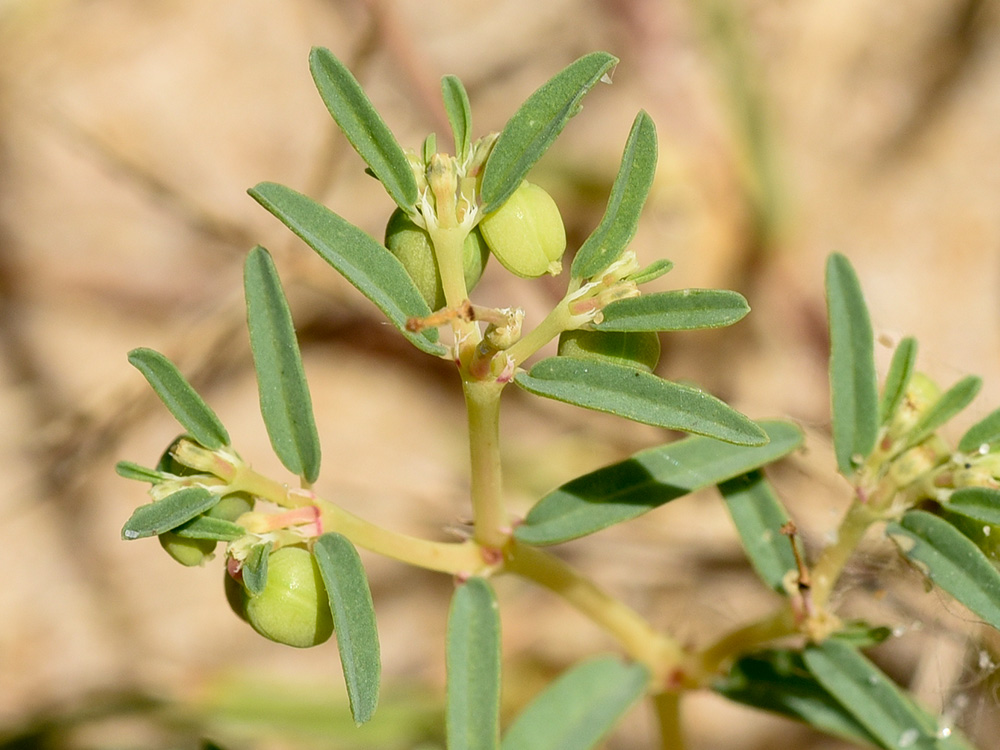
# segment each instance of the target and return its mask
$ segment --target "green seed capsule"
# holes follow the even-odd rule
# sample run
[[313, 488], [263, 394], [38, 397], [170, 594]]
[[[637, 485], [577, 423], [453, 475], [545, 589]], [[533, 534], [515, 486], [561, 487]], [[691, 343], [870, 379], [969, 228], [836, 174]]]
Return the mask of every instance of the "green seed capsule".
[[235, 522], [240, 516], [252, 510], [253, 506], [253, 502], [251, 496], [246, 493], [239, 492], [222, 497], [218, 503], [207, 512], [208, 516], [231, 522]]
[[486, 243], [499, 262], [509, 271], [523, 278], [535, 278], [547, 273], [554, 275], [561, 271], [561, 259], [566, 248], [566, 232], [557, 205], [548, 193], [538, 186], [524, 180], [512, 196], [495, 211], [483, 217], [479, 225]]
[[329, 639], [333, 632], [333, 622], [327, 595], [318, 566], [310, 552], [303, 547], [282, 547], [269, 555], [267, 581], [263, 590], [257, 596], [249, 596], [243, 591], [243, 610], [249, 623], [259, 633], [270, 640], [294, 647], [303, 648], [317, 645]]
[[192, 567], [202, 564], [208, 556], [214, 552], [217, 542], [210, 539], [198, 539], [182, 537], [173, 532], [166, 532], [158, 535], [158, 540], [165, 551], [175, 560], [185, 566]]
[[[385, 245], [401, 262], [423, 298], [432, 310], [438, 310], [446, 305], [442, 284], [429, 234], [410, 220], [406, 213], [397, 208], [390, 217], [385, 234]], [[471, 291], [479, 281], [489, 257], [489, 250], [477, 228], [468, 235], [463, 246], [463, 266], [467, 291]]]
[[660, 337], [653, 331], [637, 332], [619, 332], [580, 330], [562, 332], [559, 339], [558, 355], [594, 360], [599, 360], [632, 367], [650, 372], [657, 366], [660, 354]]

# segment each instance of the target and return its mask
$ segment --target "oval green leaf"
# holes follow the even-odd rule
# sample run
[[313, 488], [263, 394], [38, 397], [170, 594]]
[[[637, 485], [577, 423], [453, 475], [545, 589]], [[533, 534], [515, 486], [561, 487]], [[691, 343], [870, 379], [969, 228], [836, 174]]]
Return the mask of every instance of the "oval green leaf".
[[846, 476], [853, 473], [858, 465], [874, 448], [878, 426], [878, 404], [877, 381], [873, 352], [874, 338], [869, 316], [859, 281], [848, 259], [839, 253], [829, 257], [826, 269], [826, 288], [831, 350], [829, 368], [832, 408], [833, 440], [839, 471]]
[[572, 278], [587, 279], [598, 274], [619, 258], [635, 235], [640, 215], [654, 179], [657, 157], [657, 143], [655, 127], [647, 113], [640, 111], [634, 121], [624, 150], [620, 167], [612, 188], [605, 214], [598, 226], [582, 245], [574, 258], [571, 269]]
[[767, 445], [756, 447], [739, 446], [703, 437], [692, 437], [638, 453], [625, 461], [599, 469], [575, 479], [542, 498], [529, 512], [524, 522], [515, 529], [517, 540], [536, 545], [553, 544], [575, 539], [636, 517], [701, 488], [721, 483], [779, 459], [800, 446], [803, 440], [802, 432], [793, 424], [779, 421], [766, 421], [760, 423], [769, 439]]
[[728, 675], [712, 687], [715, 691], [733, 701], [800, 721], [820, 731], [853, 741], [877, 745], [878, 741], [807, 671], [801, 652], [782, 649], [768, 650], [744, 657], [735, 662]]
[[946, 509], [989, 525], [1000, 525], [1000, 490], [986, 487], [967, 487], [954, 491], [947, 500], [942, 504]]
[[177, 491], [157, 501], [137, 507], [122, 529], [122, 539], [131, 540], [157, 535], [171, 530], [187, 522], [210, 509], [218, 502], [219, 496], [202, 487], [188, 487]]
[[982, 385], [982, 381], [979, 377], [970, 375], [965, 377], [947, 390], [919, 420], [913, 427], [907, 442], [908, 447], [917, 445], [961, 411], [973, 400], [978, 393]]
[[602, 322], [594, 326], [596, 330], [617, 331], [664, 331], [687, 330], [724, 327], [739, 321], [749, 313], [750, 309], [746, 299], [737, 292], [724, 290], [686, 289], [658, 293], [644, 294], [610, 303], [602, 310], [603, 316]]
[[513, 380], [530, 393], [602, 412], [612, 413], [637, 422], [708, 436], [742, 445], [760, 445], [766, 442], [766, 435], [755, 423], [713, 396], [697, 388], [664, 380], [652, 374], [622, 365], [564, 356], [543, 359], [532, 367], [530, 373], [518, 373]]
[[116, 473], [123, 478], [138, 481], [147, 482], [151, 484], [157, 484], [164, 480], [172, 477], [168, 474], [158, 470], [145, 467], [133, 462], [127, 461], [119, 461], [115, 467]]
[[484, 579], [473, 577], [458, 587], [453, 597], [448, 618], [446, 657], [447, 685], [446, 729], [448, 750], [495, 750], [499, 746], [500, 661], [500, 623], [497, 603], [492, 588]]
[[959, 450], [966, 453], [973, 453], [979, 451], [983, 445], [992, 446], [1000, 442], [1000, 409], [997, 409], [975, 424], [962, 436], [958, 446]]
[[912, 750], [956, 750], [969, 747], [956, 733], [947, 738], [938, 737], [938, 721], [901, 691], [886, 675], [854, 648], [835, 638], [806, 648], [803, 655], [806, 667], [827, 692], [861, 725], [874, 737], [878, 745], [889, 750], [908, 748]]
[[228, 433], [215, 413], [206, 404], [169, 359], [154, 350], [146, 348], [137, 348], [128, 353], [128, 361], [141, 372], [163, 403], [178, 421], [198, 443], [211, 450], [229, 446], [230, 440]]
[[552, 683], [525, 708], [508, 729], [503, 739], [502, 750], [588, 750], [596, 745], [635, 704], [644, 693], [649, 679], [649, 670], [638, 664], [628, 665], [613, 657], [599, 657], [572, 667]]
[[901, 340], [894, 353], [879, 403], [879, 425], [886, 425], [891, 419], [903, 399], [915, 368], [917, 349], [917, 341], [910, 336]]
[[381, 670], [380, 650], [376, 619], [368, 581], [358, 553], [353, 544], [344, 536], [334, 533], [325, 533], [316, 540], [313, 551], [328, 594], [352, 716], [359, 727], [373, 716], [378, 702]]
[[786, 594], [783, 583], [785, 575], [796, 568], [791, 539], [781, 533], [781, 528], [789, 519], [787, 512], [761, 471], [754, 471], [719, 485], [719, 490], [723, 497], [735, 525], [748, 558], [761, 580], [778, 593]]
[[420, 350], [436, 356], [446, 356], [447, 350], [437, 342], [439, 332], [433, 327], [416, 334], [406, 329], [407, 320], [413, 317], [426, 317], [431, 311], [399, 260], [383, 246], [362, 230], [313, 200], [287, 187], [273, 183], [260, 183], [248, 192], [253, 198], [289, 228], [382, 311], [399, 331]]
[[901, 520], [887, 525], [885, 534], [895, 542], [904, 556], [908, 559], [935, 584], [993, 627], [1000, 629], [1000, 573], [979, 548], [966, 536], [946, 521], [928, 512], [915, 510], [906, 513]]
[[252, 352], [258, 381], [261, 412], [275, 453], [288, 469], [311, 484], [318, 477], [321, 457], [318, 434], [314, 420], [311, 400], [290, 311], [272, 258], [264, 248], [257, 246], [247, 256], [244, 273], [248, 325]]
[[416, 180], [406, 155], [354, 76], [328, 49], [316, 47], [311, 52], [309, 60], [310, 68], [315, 84], [330, 113], [353, 147], [362, 158], [396, 204], [411, 214], [419, 198]]
[[583, 96], [617, 64], [617, 58], [605, 52], [594, 52], [579, 59], [557, 74], [533, 93], [510, 119], [499, 136], [486, 163], [481, 189], [483, 213], [494, 211], [515, 191], [530, 170], [580, 108]]
[[467, 93], [460, 79], [455, 76], [448, 75], [443, 77], [441, 82], [444, 105], [448, 119], [452, 129], [456, 157], [461, 163], [468, 157], [471, 143], [471, 109]]
[[246, 529], [234, 523], [218, 518], [202, 515], [196, 517], [179, 527], [171, 530], [180, 537], [196, 539], [205, 539], [229, 542], [240, 538], [247, 534]]
[[669, 272], [673, 267], [673, 263], [666, 259], [657, 259], [645, 267], [629, 275], [627, 279], [638, 285], [644, 284], [659, 278]]

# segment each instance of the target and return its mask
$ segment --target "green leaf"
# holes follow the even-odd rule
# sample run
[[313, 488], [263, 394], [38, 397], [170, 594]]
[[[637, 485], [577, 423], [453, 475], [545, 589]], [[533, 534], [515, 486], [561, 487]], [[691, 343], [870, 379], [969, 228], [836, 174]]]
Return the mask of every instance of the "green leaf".
[[874, 448], [878, 426], [878, 407], [877, 380], [873, 354], [874, 338], [868, 312], [858, 279], [848, 259], [840, 254], [832, 254], [828, 260], [826, 274], [826, 287], [831, 349], [829, 369], [831, 392], [834, 447], [840, 472], [845, 475], [853, 473], [856, 467]]
[[379, 639], [373, 604], [367, 578], [357, 551], [347, 538], [335, 533], [325, 533], [316, 540], [313, 549], [329, 598], [343, 671], [353, 717], [359, 727], [373, 716], [378, 702], [381, 668]]
[[742, 319], [750, 310], [745, 298], [737, 292], [720, 290], [685, 289], [681, 290], [647, 294], [612, 302], [602, 310], [603, 316], [602, 322], [595, 326], [596, 330], [617, 331], [662, 331], [716, 328], [730, 325]]
[[407, 320], [413, 317], [426, 317], [431, 311], [400, 261], [383, 246], [362, 230], [313, 200], [287, 187], [272, 183], [260, 183], [249, 191], [250, 195], [288, 227], [382, 311], [399, 331], [412, 343], [424, 352], [438, 356], [447, 355], [447, 350], [437, 342], [438, 334], [437, 328], [429, 328], [417, 334], [406, 329]]
[[779, 459], [801, 445], [804, 436], [794, 424], [778, 421], [765, 421], [760, 424], [770, 440], [766, 445], [758, 447], [742, 447], [703, 437], [692, 437], [638, 453], [625, 461], [602, 468], [573, 480], [544, 497], [530, 510], [524, 522], [515, 529], [515, 536], [525, 543], [543, 545], [568, 541], [634, 518], [675, 499], [699, 489], [717, 484]]
[[457, 588], [452, 600], [448, 620], [446, 658], [447, 680], [447, 697], [446, 720], [448, 750], [493, 750], [499, 746], [500, 656], [500, 623], [497, 603], [492, 588], [483, 578], [472, 577]]
[[171, 477], [164, 472], [142, 466], [133, 462], [127, 461], [119, 461], [116, 465], [115, 470], [117, 474], [123, 478], [133, 480], [156, 484]]
[[879, 404], [879, 424], [884, 425], [889, 422], [902, 401], [915, 368], [917, 349], [917, 341], [910, 336], [901, 341], [894, 352]]
[[436, 133], [430, 133], [424, 139], [421, 150], [423, 159], [425, 163], [429, 163], [431, 159], [437, 152], [437, 148]]
[[910, 446], [917, 445], [966, 407], [977, 395], [982, 385], [982, 381], [979, 377], [970, 375], [965, 377], [945, 392], [939, 398], [928, 411], [924, 413], [913, 427], [906, 443]]
[[959, 450], [966, 453], [978, 452], [983, 445], [990, 446], [1000, 442], [1000, 409], [997, 409], [975, 424], [962, 436], [958, 446]]
[[218, 518], [202, 515], [196, 517], [179, 527], [172, 529], [179, 537], [198, 539], [207, 539], [226, 542], [238, 539], [246, 535], [246, 529], [234, 523]]
[[804, 723], [820, 731], [856, 742], [878, 744], [877, 740], [808, 672], [800, 652], [782, 649], [764, 651], [740, 658], [732, 667], [728, 675], [713, 686], [714, 690], [730, 700], [759, 709], [772, 712]]
[[255, 596], [259, 594], [265, 589], [268, 575], [268, 562], [273, 543], [269, 541], [252, 547], [242, 566], [242, 579], [244, 587], [251, 596]]
[[980, 549], [961, 532], [946, 521], [928, 512], [915, 510], [906, 513], [900, 521], [887, 524], [886, 535], [895, 542], [903, 554], [936, 585], [945, 591], [994, 628], [1000, 628], [1000, 574]]
[[668, 273], [673, 267], [673, 263], [665, 259], [657, 259], [645, 267], [629, 275], [627, 279], [639, 285], [652, 281]]
[[312, 49], [309, 60], [311, 72], [316, 86], [329, 111], [353, 147], [362, 158], [396, 204], [405, 211], [412, 212], [419, 198], [415, 176], [404, 152], [352, 73], [328, 49], [316, 47]]
[[637, 701], [643, 694], [649, 679], [649, 672], [640, 664], [625, 665], [615, 657], [599, 657], [580, 664], [565, 672], [530, 703], [515, 720], [506, 733], [502, 743], [502, 750], [561, 750], [566, 747], [575, 750], [587, 750], [597, 744]]
[[571, 267], [572, 278], [587, 279], [597, 275], [619, 258], [635, 235], [641, 212], [653, 182], [657, 158], [657, 143], [655, 127], [647, 113], [640, 111], [633, 123], [624, 151], [619, 171], [614, 182], [605, 213], [599, 225], [578, 250]]
[[318, 435], [313, 415], [312, 404], [291, 316], [272, 257], [264, 248], [257, 246], [247, 256], [244, 275], [249, 335], [259, 388], [261, 411], [274, 451], [287, 469], [311, 483], [318, 477], [321, 457]]
[[188, 487], [177, 491], [162, 499], [137, 507], [122, 529], [122, 539], [131, 540], [157, 535], [172, 530], [213, 507], [219, 501], [219, 496], [202, 487]]
[[788, 571], [797, 568], [790, 538], [781, 533], [781, 527], [789, 521], [789, 516], [761, 471], [755, 471], [722, 483], [719, 487], [747, 555], [756, 572], [763, 582], [779, 593], [785, 594], [783, 580]]
[[495, 211], [515, 191], [529, 171], [560, 133], [570, 118], [579, 112], [583, 96], [617, 64], [617, 58], [605, 52], [594, 52], [579, 59], [557, 74], [532, 94], [506, 124], [498, 138], [486, 163], [481, 189], [483, 213]]
[[879, 746], [891, 750], [906, 748], [913, 750], [937, 750], [967, 748], [966, 742], [955, 734], [947, 738], [938, 737], [938, 721], [906, 695], [882, 672], [853, 647], [837, 639], [829, 639], [818, 645], [809, 645], [803, 653], [805, 665], [815, 678], [846, 711], [873, 736]]
[[1000, 525], [1000, 490], [986, 487], [967, 487], [954, 491], [942, 505], [946, 509], [989, 525]]
[[766, 436], [756, 424], [718, 399], [697, 388], [664, 380], [652, 374], [623, 365], [564, 356], [543, 359], [532, 367], [530, 373], [518, 373], [513, 381], [530, 393], [602, 412], [612, 413], [637, 422], [704, 435], [742, 445], [759, 445], [766, 441]]
[[137, 348], [128, 353], [128, 361], [141, 372], [166, 407], [195, 440], [206, 448], [213, 450], [230, 445], [230, 437], [218, 418], [176, 368], [164, 355], [147, 348]]
[[464, 161], [469, 154], [471, 142], [471, 109], [467, 93], [460, 79], [455, 76], [447, 75], [442, 78], [441, 84], [444, 104], [449, 122], [453, 133], [456, 156], [460, 162]]

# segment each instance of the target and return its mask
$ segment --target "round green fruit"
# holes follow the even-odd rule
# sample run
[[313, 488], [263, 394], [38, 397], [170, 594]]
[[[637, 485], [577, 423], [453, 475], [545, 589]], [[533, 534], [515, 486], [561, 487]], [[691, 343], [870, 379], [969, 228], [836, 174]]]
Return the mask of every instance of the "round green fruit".
[[202, 564], [208, 556], [214, 552], [217, 542], [210, 539], [198, 539], [182, 537], [173, 532], [164, 532], [158, 536], [159, 541], [164, 550], [175, 560], [184, 566], [193, 567]]
[[312, 554], [303, 547], [283, 547], [271, 553], [268, 559], [267, 581], [263, 591], [253, 597], [243, 592], [243, 609], [247, 620], [258, 633], [273, 641], [298, 648], [304, 648], [321, 644], [330, 638], [334, 629], [329, 602], [318, 566]]
[[[392, 214], [386, 227], [385, 244], [389, 251], [400, 260], [417, 289], [432, 310], [438, 310], [446, 304], [441, 280], [428, 232], [411, 221], [404, 211], [397, 208]], [[468, 235], [463, 245], [463, 267], [467, 291], [471, 291], [479, 281], [489, 257], [489, 250], [477, 228]]]
[[253, 502], [251, 496], [243, 492], [238, 492], [222, 497], [219, 502], [208, 511], [207, 515], [211, 517], [231, 522], [235, 522], [240, 516], [252, 510], [253, 506]]
[[576, 330], [564, 332], [559, 336], [558, 354], [582, 359], [597, 360], [632, 367], [649, 372], [653, 371], [658, 363], [660, 354], [660, 342], [658, 334], [652, 331], [632, 332]]
[[554, 275], [561, 271], [561, 259], [566, 248], [566, 237], [565, 228], [557, 205], [548, 193], [538, 186], [524, 180], [511, 197], [496, 210], [484, 216], [479, 226], [486, 243], [499, 262], [512, 273], [524, 278], [536, 278], [548, 273]]

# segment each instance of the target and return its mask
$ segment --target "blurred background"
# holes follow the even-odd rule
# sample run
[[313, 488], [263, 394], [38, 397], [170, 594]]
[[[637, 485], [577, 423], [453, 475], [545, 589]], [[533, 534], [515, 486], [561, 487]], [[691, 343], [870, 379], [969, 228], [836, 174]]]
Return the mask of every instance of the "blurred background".
[[[1000, 404], [1000, 136], [1000, 7], [987, 0], [792, 2], [785, 0], [506, 0], [427, 3], [410, 0], [159, 0], [8, 0], [0, 4], [0, 411], [0, 748], [195, 748], [204, 736], [226, 748], [442, 748], [443, 634], [452, 581], [365, 554], [381, 630], [386, 687], [377, 721], [359, 732], [351, 724], [333, 643], [303, 653], [262, 640], [230, 613], [222, 595], [222, 566], [182, 569], [150, 541], [123, 544], [119, 530], [145, 489], [113, 474], [119, 458], [151, 465], [179, 430], [124, 357], [130, 348], [150, 345], [171, 357], [219, 413], [244, 458], [281, 478], [259, 416], [243, 316], [241, 263], [257, 242], [274, 252], [296, 318], [325, 454], [318, 491], [358, 514], [401, 531], [447, 540], [468, 519], [464, 411], [452, 368], [412, 349], [380, 320], [378, 312], [244, 193], [262, 179], [282, 182], [315, 197], [380, 239], [392, 205], [331, 121], [308, 76], [310, 46], [327, 46], [350, 66], [404, 146], [416, 148], [431, 130], [450, 146], [437, 82], [444, 73], [458, 74], [469, 88], [476, 134], [500, 129], [523, 97], [576, 57], [599, 48], [621, 57], [612, 86], [598, 86], [531, 177], [557, 197], [575, 248], [600, 219], [630, 125], [639, 107], [651, 113], [661, 139], [658, 175], [634, 246], [643, 261], [669, 257], [676, 265], [656, 288], [731, 287], [747, 296], [754, 312], [731, 330], [665, 336], [660, 375], [699, 383], [755, 418], [787, 417], [805, 428], [808, 448], [770, 473], [811, 550], [823, 544], [845, 506], [849, 488], [835, 476], [829, 434], [823, 265], [832, 250], [850, 256], [869, 299], [882, 372], [902, 335], [920, 338], [920, 367], [947, 386], [970, 372], [984, 376], [986, 387], [952, 434]], [[705, 493], [558, 551], [655, 622], [698, 645], [768, 610], [775, 602], [754, 583], [719, 499]], [[976, 623], [898, 563], [875, 537], [842, 593], [846, 613], [871, 617], [902, 634], [874, 652], [878, 661], [927, 705], [991, 746], [998, 730], [994, 653]], [[503, 426], [511, 505], [519, 512], [562, 481], [665, 440], [663, 433], [509, 392]], [[506, 716], [581, 656], [615, 650], [612, 641], [545, 592], [505, 578], [498, 582], [504, 625]], [[842, 743], [699, 693], [684, 707], [691, 748], [844, 748]], [[524, 306], [530, 326], [563, 292], [565, 279], [522, 283], [492, 264], [475, 296], [485, 304]], [[652, 747], [652, 717], [640, 706], [609, 742], [609, 749]]]

